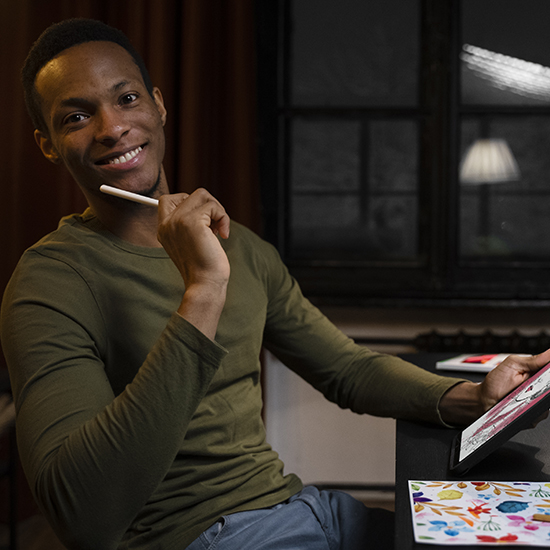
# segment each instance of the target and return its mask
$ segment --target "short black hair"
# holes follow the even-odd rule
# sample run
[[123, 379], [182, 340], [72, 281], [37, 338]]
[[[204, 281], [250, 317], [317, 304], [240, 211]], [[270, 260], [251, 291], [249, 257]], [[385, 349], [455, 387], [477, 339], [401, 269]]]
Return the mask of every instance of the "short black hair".
[[92, 41], [104, 41], [113, 42], [124, 48], [132, 57], [140, 71], [145, 85], [150, 95], [153, 96], [153, 86], [149, 74], [141, 57], [123, 32], [98, 20], [82, 18], [73, 18], [56, 23], [47, 28], [36, 41], [31, 48], [21, 71], [24, 96], [27, 109], [35, 128], [43, 132], [48, 132], [41, 108], [41, 100], [35, 86], [35, 80], [38, 73], [45, 65], [63, 51], [73, 46]]

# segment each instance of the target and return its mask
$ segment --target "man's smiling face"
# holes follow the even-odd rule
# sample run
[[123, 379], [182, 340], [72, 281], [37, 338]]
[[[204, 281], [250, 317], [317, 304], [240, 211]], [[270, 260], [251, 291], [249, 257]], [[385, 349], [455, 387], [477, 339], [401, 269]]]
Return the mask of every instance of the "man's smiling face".
[[39, 71], [35, 84], [42, 101], [42, 110], [49, 134], [35, 131], [35, 138], [46, 157], [53, 162], [64, 164], [85, 193], [97, 194], [100, 184], [105, 184], [144, 194], [167, 192], [162, 167], [165, 147], [163, 126], [167, 117], [160, 92], [155, 87], [152, 98], [147, 90], [138, 67], [129, 53], [116, 43], [95, 41], [74, 46], [62, 52]]

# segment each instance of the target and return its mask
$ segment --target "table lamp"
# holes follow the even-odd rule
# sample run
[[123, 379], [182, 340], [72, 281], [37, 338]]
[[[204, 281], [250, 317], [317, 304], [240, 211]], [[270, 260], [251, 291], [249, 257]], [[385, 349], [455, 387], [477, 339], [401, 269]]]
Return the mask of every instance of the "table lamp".
[[489, 189], [491, 185], [520, 179], [520, 172], [514, 157], [505, 139], [491, 138], [482, 138], [475, 141], [468, 149], [462, 160], [459, 174], [460, 182], [464, 185], [474, 185], [479, 186], [479, 210], [478, 233], [480, 246], [484, 252], [489, 252], [490, 214]]

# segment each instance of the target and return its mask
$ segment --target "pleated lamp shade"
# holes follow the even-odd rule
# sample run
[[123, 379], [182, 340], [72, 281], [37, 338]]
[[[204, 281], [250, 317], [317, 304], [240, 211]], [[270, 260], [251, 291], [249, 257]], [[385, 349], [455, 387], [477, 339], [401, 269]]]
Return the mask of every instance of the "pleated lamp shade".
[[520, 172], [514, 157], [505, 139], [488, 138], [476, 140], [469, 148], [464, 156], [460, 168], [460, 183], [473, 185], [485, 183], [497, 183], [509, 181], [518, 180], [520, 176]]

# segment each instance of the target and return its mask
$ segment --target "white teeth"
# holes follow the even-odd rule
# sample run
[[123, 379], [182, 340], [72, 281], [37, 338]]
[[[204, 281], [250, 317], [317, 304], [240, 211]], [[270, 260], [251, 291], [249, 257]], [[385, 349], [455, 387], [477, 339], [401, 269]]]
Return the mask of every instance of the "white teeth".
[[130, 160], [135, 157], [138, 153], [142, 151], [142, 147], [140, 146], [134, 150], [129, 152], [114, 159], [111, 159], [107, 162], [110, 164], [122, 164]]

